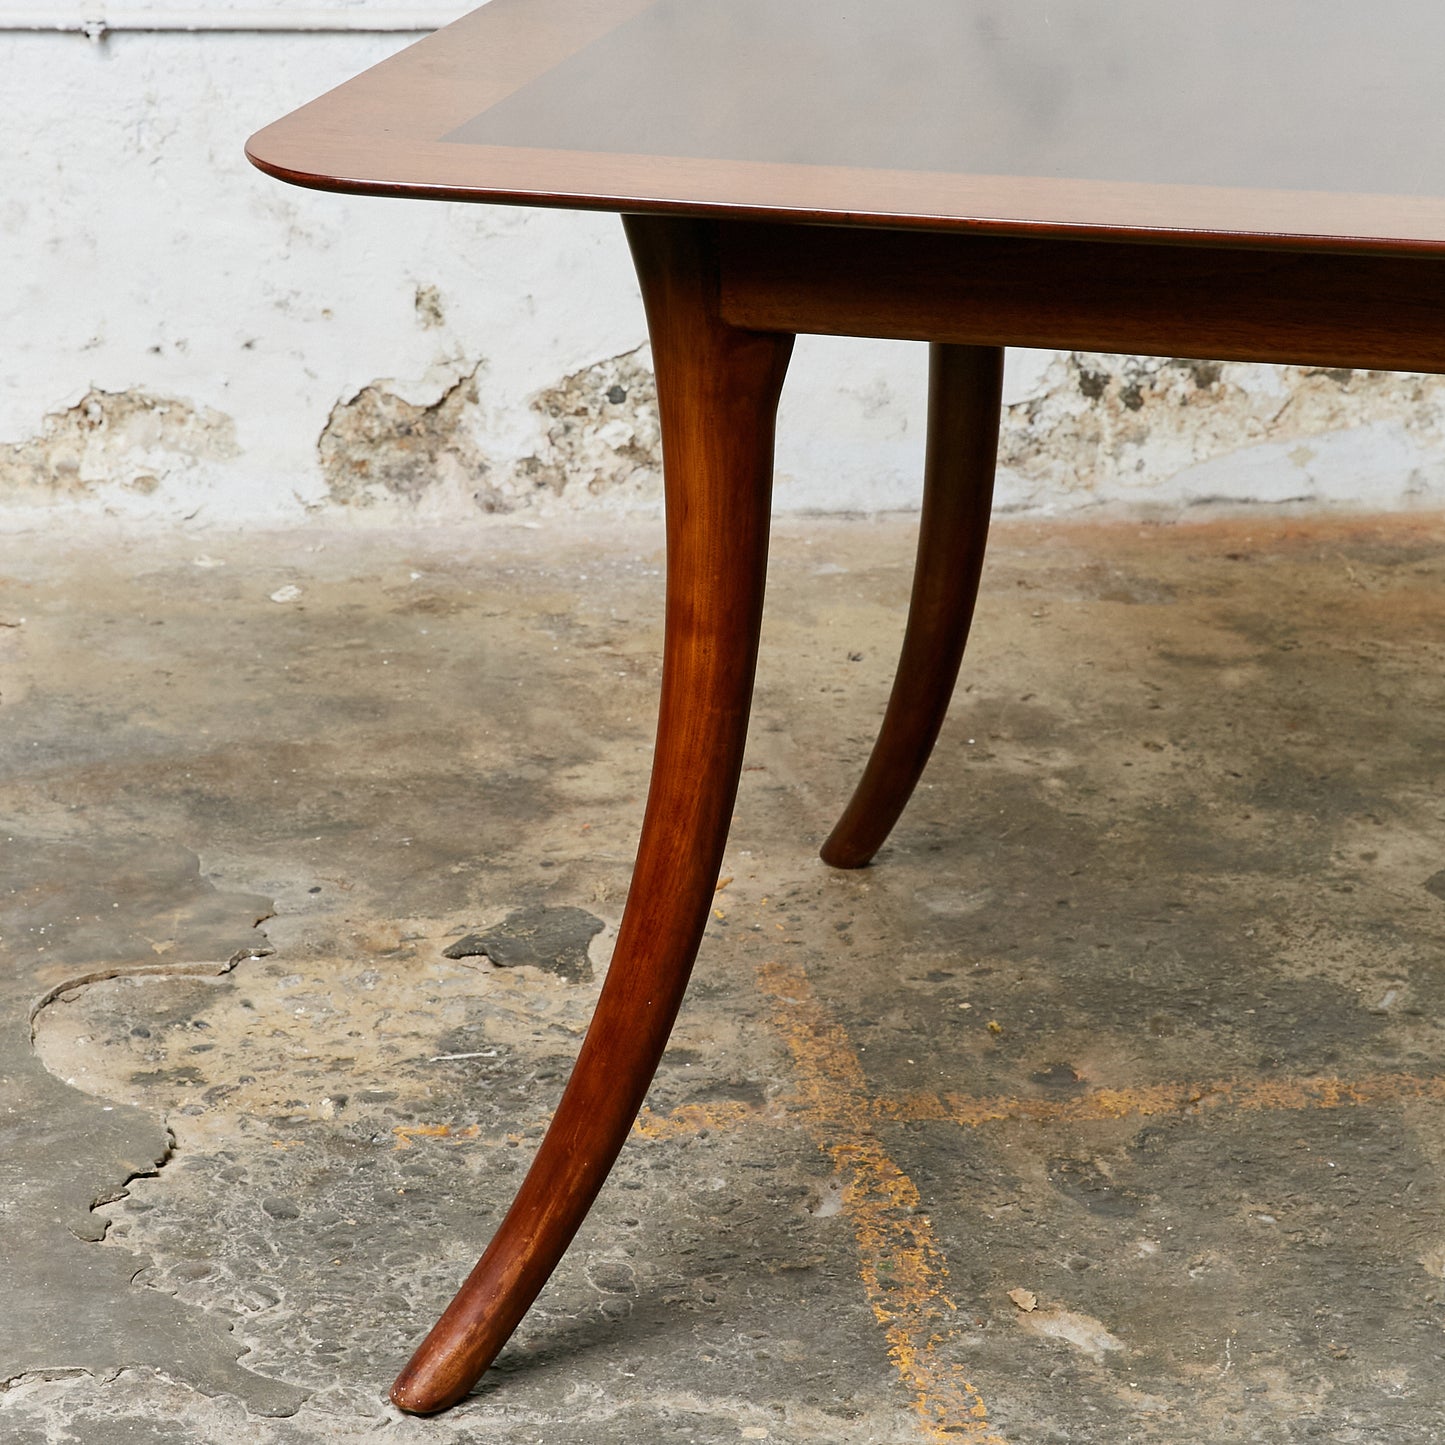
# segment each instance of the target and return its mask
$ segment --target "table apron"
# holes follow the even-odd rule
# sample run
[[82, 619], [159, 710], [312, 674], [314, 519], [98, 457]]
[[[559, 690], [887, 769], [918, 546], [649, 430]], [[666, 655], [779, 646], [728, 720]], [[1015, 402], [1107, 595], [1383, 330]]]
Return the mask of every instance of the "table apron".
[[746, 329], [1233, 360], [1445, 373], [1445, 259], [982, 235], [721, 221], [717, 233], [721, 317]]

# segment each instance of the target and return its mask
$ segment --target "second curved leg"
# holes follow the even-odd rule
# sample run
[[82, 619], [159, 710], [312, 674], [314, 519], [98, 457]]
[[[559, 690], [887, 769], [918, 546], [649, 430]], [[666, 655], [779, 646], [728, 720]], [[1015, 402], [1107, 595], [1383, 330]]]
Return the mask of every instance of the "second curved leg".
[[709, 227], [686, 219], [628, 218], [627, 227], [646, 303], [658, 379], [667, 505], [667, 598], [662, 693], [651, 783], [631, 888], [603, 991], [562, 1100], [513, 1205], [471, 1275], [393, 1386], [392, 1400], [403, 1409], [420, 1413], [443, 1409], [466, 1394], [505, 1343], [554, 1269], [594, 1201], [631, 1127], [668, 1038], [708, 916], [741, 768], [761, 615], [772, 473], [773, 419], [793, 337], [732, 329], [718, 319]]
[[928, 434], [924, 489], [916, 567], [908, 620], [896, 677], [882, 726], [863, 775], [843, 815], [820, 850], [824, 862], [841, 869], [866, 866], [885, 841], [916, 787], [943, 723], [955, 685], [970, 628], [987, 539], [996, 462], [1003, 364], [1002, 348], [935, 344], [931, 345]]

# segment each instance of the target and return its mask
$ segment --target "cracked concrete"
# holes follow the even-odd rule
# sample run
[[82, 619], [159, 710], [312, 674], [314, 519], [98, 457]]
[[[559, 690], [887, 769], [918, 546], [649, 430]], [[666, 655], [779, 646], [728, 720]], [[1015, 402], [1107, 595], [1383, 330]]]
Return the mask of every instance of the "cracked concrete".
[[[99, 1376], [143, 1364], [189, 1379], [203, 1393], [232, 1395], [260, 1414], [288, 1413], [302, 1398], [296, 1389], [241, 1368], [225, 1321], [189, 1322], [134, 1289], [135, 1257], [75, 1246], [102, 1240], [109, 1221], [93, 1211], [98, 1201], [120, 1198], [141, 1179], [154, 1178], [170, 1155], [171, 1137], [160, 1115], [115, 1101], [87, 1099], [48, 1073], [32, 1051], [30, 1034], [49, 1006], [82, 996], [100, 980], [133, 972], [154, 977], [201, 971], [206, 965], [157, 963], [166, 952], [190, 959], [222, 958], [210, 971], [225, 972], [233, 955], [261, 947], [253, 928], [270, 906], [253, 895], [221, 893], [198, 875], [196, 857], [167, 839], [19, 837], [10, 830], [4, 841], [5, 942], [35, 960], [28, 975], [3, 974], [5, 1040], [1, 1047], [0, 1195], [8, 1231], [3, 1377], [8, 1380], [65, 1370]], [[73, 1319], [58, 1320], [55, 1302], [70, 1295], [83, 1304]]]
[[881, 711], [908, 590], [912, 521], [785, 523], [778, 531], [755, 717], [733, 834], [692, 993], [633, 1140], [572, 1253], [478, 1394], [444, 1418], [405, 1419], [384, 1402], [388, 1380], [486, 1241], [554, 1104], [609, 961], [646, 782], [659, 653], [660, 535], [640, 526], [371, 536], [328, 533], [6, 547], [0, 561], [0, 837], [0, 1182], [8, 1308], [0, 1317], [0, 1438], [22, 1445], [360, 1442], [911, 1442], [1445, 1442], [1445, 1094], [1442, 752], [1445, 526], [1437, 519], [1254, 520], [1200, 527], [999, 528], [959, 697], [922, 791], [874, 868], [843, 876], [815, 860]]

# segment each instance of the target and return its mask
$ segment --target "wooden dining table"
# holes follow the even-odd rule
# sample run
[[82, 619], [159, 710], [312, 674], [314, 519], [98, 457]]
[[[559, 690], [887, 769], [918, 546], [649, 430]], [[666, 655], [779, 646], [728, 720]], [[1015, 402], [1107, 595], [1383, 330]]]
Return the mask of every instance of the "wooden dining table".
[[929, 423], [916, 573], [900, 664], [875, 748], [821, 855], [840, 869], [868, 865], [900, 815], [932, 751], [960, 666], [986, 546], [1006, 345], [1445, 373], [1445, 7], [1426, 0], [1211, 0], [715, 0], [494, 0], [258, 133], [247, 152], [260, 169], [295, 185], [367, 195], [617, 211], [640, 279], [657, 376], [667, 506], [667, 591], [663, 675], [652, 777], [631, 887], [607, 978], [568, 1086], [516, 1199], [481, 1260], [392, 1388], [401, 1409], [432, 1412], [461, 1400], [505, 1344], [560, 1259], [606, 1179], [642, 1103], [678, 1011], [713, 897], [740, 773], [763, 603], [776, 408], [796, 333], [909, 338], [931, 343]]

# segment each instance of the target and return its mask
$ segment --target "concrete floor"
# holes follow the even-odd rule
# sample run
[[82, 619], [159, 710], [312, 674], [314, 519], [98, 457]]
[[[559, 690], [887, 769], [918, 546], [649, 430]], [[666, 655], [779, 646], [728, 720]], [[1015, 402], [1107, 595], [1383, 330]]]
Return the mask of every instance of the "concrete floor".
[[561, 1085], [596, 994], [622, 905], [647, 773], [659, 651], [660, 529], [137, 541], [10, 540], [0, 551], [0, 1249], [0, 1438], [9, 1444], [180, 1445], [184, 1442], [915, 1442], [1445, 1442], [1445, 520], [1411, 519], [997, 531], [965, 678], [926, 784], [874, 868], [843, 876], [815, 859], [869, 744], [892, 670], [910, 574], [911, 521], [793, 522], [780, 527], [752, 738], [724, 879], [688, 1005], [635, 1137], [572, 1253], [477, 1396], [435, 1421], [400, 1417], [383, 1389], [498, 1222]]

